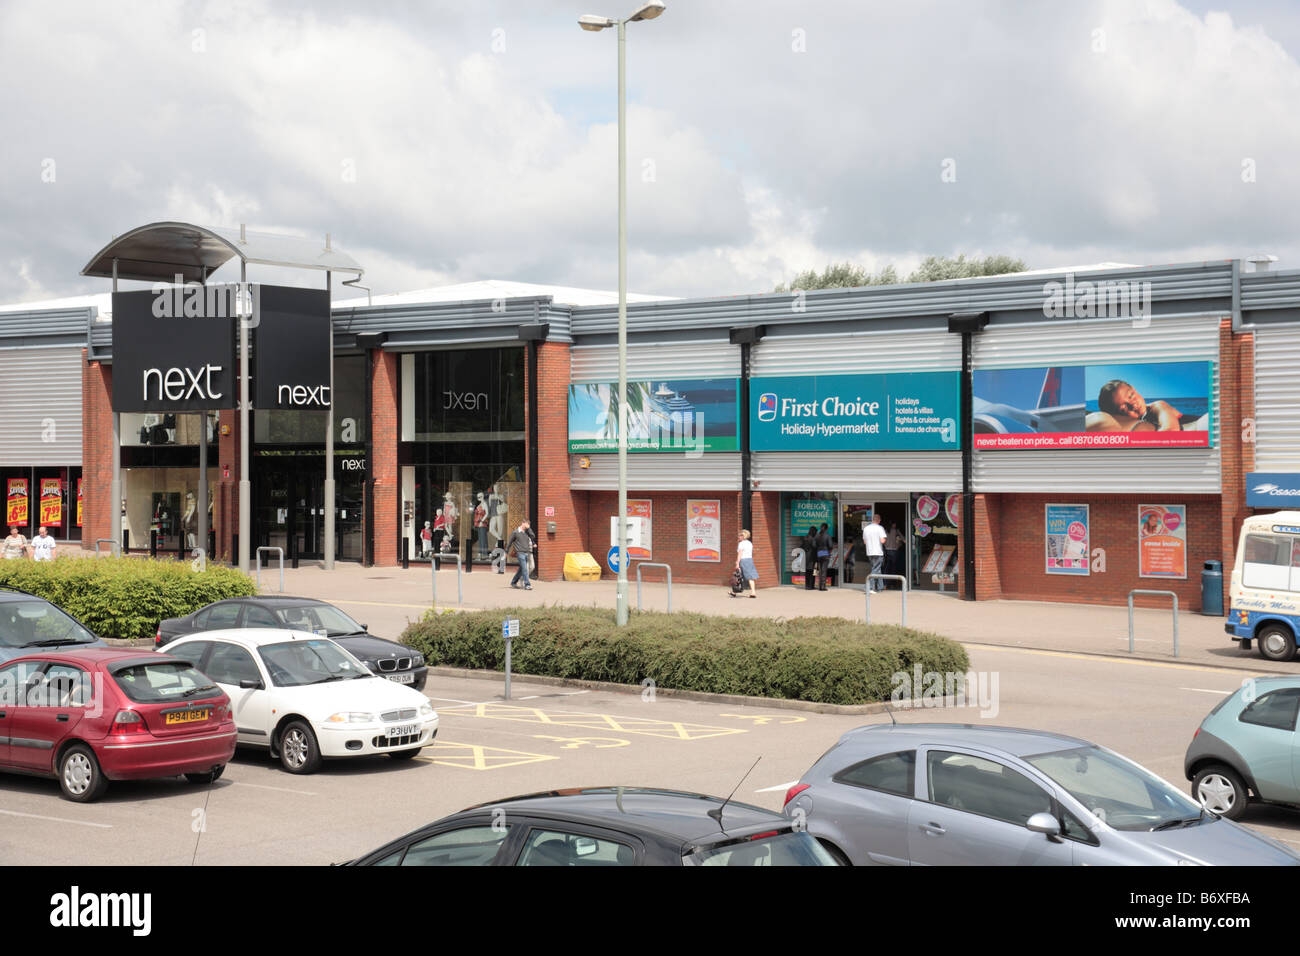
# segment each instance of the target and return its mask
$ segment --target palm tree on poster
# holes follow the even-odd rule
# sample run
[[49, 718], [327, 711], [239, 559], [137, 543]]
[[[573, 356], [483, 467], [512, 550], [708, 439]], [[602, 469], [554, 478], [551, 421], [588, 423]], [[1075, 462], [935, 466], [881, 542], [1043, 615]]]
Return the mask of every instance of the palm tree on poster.
[[[647, 382], [636, 382], [628, 381], [628, 438], [649, 437], [647, 412], [651, 404], [651, 384]], [[583, 386], [589, 396], [598, 401], [602, 398], [606, 400], [606, 408], [603, 414], [603, 437], [615, 441], [618, 436], [617, 427], [618, 419], [617, 384], [589, 383]]]

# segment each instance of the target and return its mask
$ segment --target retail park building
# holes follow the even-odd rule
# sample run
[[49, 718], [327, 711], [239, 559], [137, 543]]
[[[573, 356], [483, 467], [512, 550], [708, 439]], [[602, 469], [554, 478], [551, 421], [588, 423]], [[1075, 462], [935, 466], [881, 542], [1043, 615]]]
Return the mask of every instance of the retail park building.
[[[1121, 603], [1132, 588], [1173, 589], [1185, 607], [1200, 607], [1200, 570], [1208, 559], [1230, 566], [1241, 519], [1300, 498], [1300, 272], [1255, 271], [1235, 261], [1015, 275], [925, 284], [691, 299], [632, 297], [627, 309], [630, 400], [629, 509], [644, 520], [640, 559], [671, 565], [674, 581], [723, 586], [731, 575], [738, 529], [751, 527], [761, 586], [801, 582], [799, 543], [809, 524], [829, 524], [837, 585], [863, 582], [861, 527], [873, 512], [900, 529], [902, 568], [913, 586], [998, 598]], [[448, 546], [482, 559], [526, 516], [537, 534], [541, 578], [559, 577], [567, 553], [589, 552], [605, 566], [618, 490], [610, 384], [617, 382], [617, 306], [611, 294], [481, 282], [452, 289], [333, 304], [337, 558], [389, 566]], [[110, 537], [112, 507], [121, 508], [129, 548], [177, 554], [192, 549], [199, 442], [207, 439], [213, 555], [230, 560], [238, 527], [239, 413], [121, 415], [123, 502], [111, 501], [113, 342], [108, 294], [0, 310], [0, 466], [9, 517], [29, 531], [44, 519], [59, 539], [92, 542]], [[305, 560], [322, 554], [324, 419], [319, 411], [252, 411], [252, 538]], [[1111, 397], [1127, 388], [1141, 397], [1128, 405]]]

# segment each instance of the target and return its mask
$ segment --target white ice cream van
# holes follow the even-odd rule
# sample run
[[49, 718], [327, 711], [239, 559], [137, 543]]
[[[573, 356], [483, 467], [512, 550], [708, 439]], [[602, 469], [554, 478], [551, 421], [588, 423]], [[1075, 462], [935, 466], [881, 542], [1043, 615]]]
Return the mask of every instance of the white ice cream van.
[[1247, 517], [1242, 527], [1229, 589], [1230, 604], [1224, 629], [1248, 651], [1255, 640], [1261, 656], [1274, 661], [1288, 660], [1295, 656], [1300, 628], [1300, 510]]

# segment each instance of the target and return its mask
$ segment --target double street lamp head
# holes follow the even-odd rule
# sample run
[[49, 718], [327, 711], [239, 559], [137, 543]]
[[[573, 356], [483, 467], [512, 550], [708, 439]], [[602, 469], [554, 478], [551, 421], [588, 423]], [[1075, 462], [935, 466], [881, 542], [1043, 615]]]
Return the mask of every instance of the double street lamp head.
[[[645, 3], [631, 16], [627, 18], [627, 22], [633, 22], [655, 19], [665, 11], [665, 4], [660, 0], [650, 0]], [[578, 21], [582, 29], [595, 32], [618, 25], [618, 21], [604, 17], [592, 15], [582, 15]]]

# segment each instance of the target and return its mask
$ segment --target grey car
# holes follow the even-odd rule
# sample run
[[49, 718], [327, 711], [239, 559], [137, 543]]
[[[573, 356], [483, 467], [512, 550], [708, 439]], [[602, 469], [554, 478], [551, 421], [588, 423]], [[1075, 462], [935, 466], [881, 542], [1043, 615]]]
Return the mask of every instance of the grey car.
[[1297, 865], [1300, 857], [1278, 843], [1209, 812], [1168, 783], [1128, 759], [1085, 740], [1035, 730], [939, 724], [880, 724], [859, 728], [844, 735], [787, 793], [784, 814], [803, 824], [841, 863], [872, 865]]
[[56, 649], [63, 650], [107, 646], [98, 637], [73, 617], [48, 601], [28, 592], [7, 586], [0, 586], [0, 663], [42, 650]]

